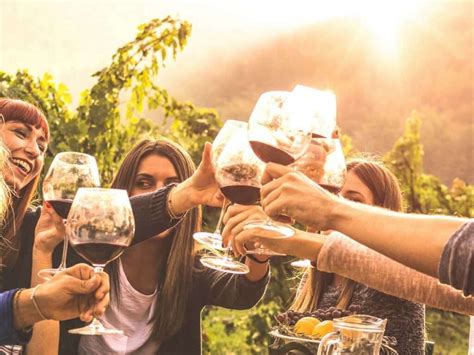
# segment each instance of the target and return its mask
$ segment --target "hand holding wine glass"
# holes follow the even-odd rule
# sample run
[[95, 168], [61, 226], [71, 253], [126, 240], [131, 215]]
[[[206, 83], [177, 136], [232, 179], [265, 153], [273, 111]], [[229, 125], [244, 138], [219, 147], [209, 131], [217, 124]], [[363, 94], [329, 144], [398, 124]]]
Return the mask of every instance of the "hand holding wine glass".
[[[234, 203], [249, 205], [257, 202], [260, 197], [260, 182], [265, 165], [256, 157], [247, 141], [247, 130], [245, 124], [239, 129], [234, 129], [220, 155], [216, 163], [216, 172], [215, 177], [222, 193], [227, 199]], [[233, 260], [229, 256], [229, 249], [228, 247], [223, 257], [217, 256], [206, 256], [201, 258], [201, 262], [208, 267], [225, 272], [240, 273], [248, 273], [249, 269], [246, 265]]]
[[[43, 198], [47, 204], [51, 205], [52, 207], [61, 218], [66, 219], [68, 215], [72, 202], [78, 189], [82, 187], [96, 187], [100, 186], [100, 179], [97, 164], [95, 158], [87, 154], [75, 152], [63, 152], [56, 155], [47, 173], [43, 182]], [[48, 280], [57, 273], [65, 269], [66, 265], [67, 245], [67, 240], [65, 237], [63, 247], [63, 251], [61, 263], [57, 269], [43, 269], [37, 274], [43, 279]], [[36, 233], [46, 228], [52, 231], [51, 227], [45, 226], [42, 229], [37, 227]], [[56, 229], [60, 231], [61, 227]], [[51, 217], [51, 221], [55, 219]]]
[[[233, 120], [227, 120], [213, 141], [211, 154], [213, 166], [215, 167], [219, 158], [227, 143], [236, 130], [246, 131], [247, 127], [247, 123], [245, 122]], [[198, 232], [193, 234], [194, 239], [203, 245], [212, 249], [223, 251], [224, 250], [222, 243], [221, 229], [223, 218], [227, 205], [227, 201], [223, 201], [221, 210], [217, 224], [214, 232]], [[212, 174], [214, 178], [215, 171], [213, 168]]]
[[[133, 214], [128, 195], [126, 190], [90, 188], [80, 188], [74, 200], [67, 221], [67, 234], [71, 245], [77, 253], [93, 265], [95, 272], [102, 272], [107, 263], [119, 257], [130, 244], [134, 236], [135, 226]], [[106, 328], [95, 318], [89, 326], [69, 331], [70, 333], [86, 335], [115, 334], [123, 334], [120, 330]]]
[[[264, 162], [272, 162], [284, 165], [289, 165], [304, 154], [309, 145], [311, 137], [312, 123], [306, 111], [299, 105], [299, 101], [287, 92], [275, 91], [277, 92], [268, 92], [261, 95], [253, 111], [249, 120], [249, 129], [248, 138], [251, 146], [257, 156]], [[291, 237], [294, 233], [293, 229], [289, 226], [273, 223], [270, 219], [259, 221], [252, 221], [247, 224], [246, 228], [260, 227], [280, 232], [281, 238]]]

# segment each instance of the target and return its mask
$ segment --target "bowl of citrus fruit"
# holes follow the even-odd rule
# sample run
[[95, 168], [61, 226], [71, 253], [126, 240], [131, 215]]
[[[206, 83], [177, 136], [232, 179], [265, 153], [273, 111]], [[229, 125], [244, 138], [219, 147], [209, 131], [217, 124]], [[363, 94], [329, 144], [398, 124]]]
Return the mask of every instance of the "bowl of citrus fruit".
[[277, 340], [272, 346], [284, 345], [290, 342], [302, 343], [307, 349], [309, 353], [316, 353], [321, 339], [326, 335], [334, 331], [333, 319], [344, 317], [349, 315], [356, 314], [361, 308], [352, 304], [347, 310], [343, 310], [332, 307], [325, 309], [318, 309], [312, 312], [298, 312], [291, 310], [281, 314], [276, 317], [278, 324], [270, 333]]

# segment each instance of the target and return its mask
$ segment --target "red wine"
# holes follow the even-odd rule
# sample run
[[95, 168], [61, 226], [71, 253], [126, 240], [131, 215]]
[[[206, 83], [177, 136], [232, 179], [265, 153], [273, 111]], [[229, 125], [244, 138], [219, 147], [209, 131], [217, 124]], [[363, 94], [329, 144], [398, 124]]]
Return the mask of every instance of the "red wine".
[[324, 136], [320, 135], [316, 133], [312, 133], [311, 136], [313, 138], [327, 138]]
[[267, 163], [272, 162], [277, 163], [283, 165], [288, 165], [292, 164], [295, 160], [292, 156], [285, 152], [273, 146], [257, 141], [249, 141], [250, 144], [254, 152], [258, 157], [258, 158]]
[[88, 261], [94, 265], [103, 265], [119, 256], [128, 246], [125, 244], [117, 244], [94, 242], [86, 242], [84, 243], [71, 244], [78, 254]]
[[336, 194], [338, 194], [340, 191], [341, 189], [342, 188], [334, 185], [320, 184], [320, 186], [331, 193]]
[[232, 185], [230, 186], [221, 187], [221, 190], [225, 197], [234, 203], [245, 205], [250, 205], [260, 200], [260, 188], [252, 186], [246, 185]]
[[56, 199], [52, 200], [47, 200], [48, 203], [50, 203], [58, 215], [62, 217], [63, 219], [67, 219], [73, 200], [69, 199]]

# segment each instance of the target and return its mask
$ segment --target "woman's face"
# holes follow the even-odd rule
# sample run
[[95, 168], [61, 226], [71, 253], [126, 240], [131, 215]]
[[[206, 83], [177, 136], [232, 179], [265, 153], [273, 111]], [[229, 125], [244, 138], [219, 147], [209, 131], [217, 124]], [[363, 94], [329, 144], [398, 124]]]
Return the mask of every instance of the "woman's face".
[[10, 154], [8, 161], [3, 170], [5, 180], [9, 186], [13, 188], [15, 192], [19, 192], [35, 178], [39, 174], [43, 167], [45, 154], [47, 147], [47, 140], [43, 129], [18, 121], [8, 121], [0, 124], [0, 130], [4, 143]]
[[177, 173], [172, 163], [165, 157], [155, 154], [150, 154], [141, 160], [137, 170], [131, 193], [132, 196], [154, 191], [171, 183], [179, 181]]
[[[177, 173], [172, 163], [165, 157], [155, 154], [150, 154], [141, 160], [137, 170], [131, 193], [132, 196], [154, 191], [167, 185], [174, 182], [179, 182]], [[158, 238], [162, 238], [168, 236], [171, 230], [167, 230], [158, 235]]]
[[347, 174], [345, 183], [341, 191], [341, 195], [345, 198], [353, 201], [365, 204], [374, 205], [374, 197], [372, 193], [368, 187], [360, 180], [354, 172], [350, 171]]

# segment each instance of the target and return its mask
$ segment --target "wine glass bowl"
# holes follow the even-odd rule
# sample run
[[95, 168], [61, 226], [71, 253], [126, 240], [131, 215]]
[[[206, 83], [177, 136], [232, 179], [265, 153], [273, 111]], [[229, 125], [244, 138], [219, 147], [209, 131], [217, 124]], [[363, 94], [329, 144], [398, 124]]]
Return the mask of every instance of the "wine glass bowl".
[[83, 187], [96, 187], [100, 186], [100, 179], [96, 161], [94, 157], [87, 154], [75, 152], [63, 152], [56, 155], [44, 179], [42, 191], [44, 200], [49, 202], [60, 216], [64, 219], [66, 219], [71, 205], [78, 188]]
[[[95, 272], [101, 272], [107, 263], [119, 257], [131, 243], [135, 230], [135, 224], [131, 205], [126, 190], [93, 188], [80, 188], [73, 201], [66, 225], [67, 236], [71, 245], [77, 253], [93, 265]], [[90, 335], [113, 334], [124, 334], [118, 329], [105, 328], [96, 318], [88, 326], [68, 331], [74, 334]]]
[[[100, 187], [100, 177], [96, 161], [94, 157], [87, 154], [76, 152], [61, 152], [56, 155], [53, 160], [44, 179], [42, 187], [43, 199], [51, 205], [59, 216], [65, 219], [67, 218], [74, 198], [78, 189], [82, 187]], [[66, 237], [63, 244], [63, 250], [61, 262], [58, 268], [41, 269], [37, 275], [44, 280], [49, 280], [57, 273], [63, 270], [66, 266], [66, 259], [68, 242]]]
[[292, 104], [287, 104], [287, 102], [291, 102], [290, 93], [283, 91], [273, 91], [262, 94], [256, 104], [249, 119], [249, 125], [248, 140], [255, 154], [265, 163], [272, 162], [284, 165], [288, 165], [292, 163], [303, 154], [309, 145], [311, 134], [312, 124], [297, 106]]

